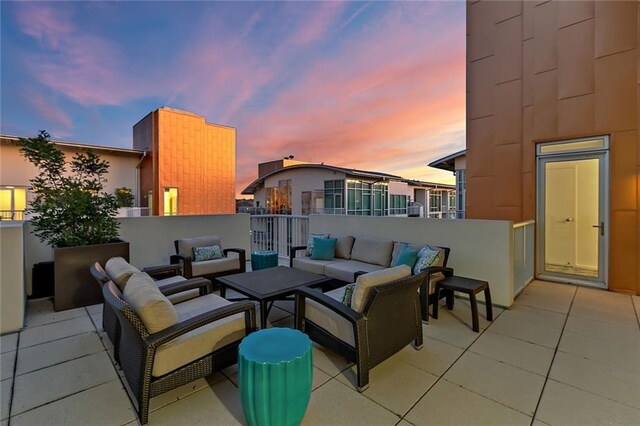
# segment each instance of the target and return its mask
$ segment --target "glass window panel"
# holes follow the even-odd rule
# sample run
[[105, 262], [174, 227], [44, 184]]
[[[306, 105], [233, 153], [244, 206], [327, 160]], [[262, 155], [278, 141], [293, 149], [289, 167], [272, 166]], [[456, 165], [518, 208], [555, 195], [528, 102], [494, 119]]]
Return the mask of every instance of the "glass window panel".
[[592, 149], [601, 149], [605, 147], [605, 143], [604, 139], [595, 139], [591, 140], [587, 140], [570, 142], [563, 143], [545, 144], [539, 145], [539, 153], [553, 153], [569, 151], [574, 151]]

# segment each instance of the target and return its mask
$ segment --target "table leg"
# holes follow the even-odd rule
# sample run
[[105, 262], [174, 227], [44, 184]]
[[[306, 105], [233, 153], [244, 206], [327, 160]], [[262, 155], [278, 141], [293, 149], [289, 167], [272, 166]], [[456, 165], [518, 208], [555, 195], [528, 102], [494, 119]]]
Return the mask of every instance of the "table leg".
[[261, 329], [266, 329], [268, 313], [268, 301], [262, 300], [260, 303], [261, 324]]
[[489, 321], [493, 321], [492, 306], [491, 296], [489, 287], [487, 286], [485, 290], [484, 291], [486, 307], [486, 312], [488, 322]]
[[478, 313], [477, 302], [475, 293], [472, 290], [469, 294], [470, 304], [471, 304], [472, 316], [472, 323], [473, 327], [472, 327], [474, 332], [479, 332], [479, 322]]
[[[433, 311], [432, 315], [434, 319], [438, 319], [438, 311], [440, 295], [440, 289], [439, 284], [436, 284], [435, 293], [434, 291], [435, 299], [435, 300], [433, 304]], [[427, 307], [428, 305], [428, 298], [427, 300]]]
[[220, 283], [220, 295], [222, 298], [226, 298], [226, 286], [224, 284]]

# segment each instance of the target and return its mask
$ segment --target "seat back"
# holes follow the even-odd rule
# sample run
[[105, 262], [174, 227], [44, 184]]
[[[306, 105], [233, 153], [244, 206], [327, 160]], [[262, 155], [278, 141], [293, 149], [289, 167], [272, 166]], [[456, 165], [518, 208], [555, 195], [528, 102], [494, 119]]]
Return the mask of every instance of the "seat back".
[[440, 249], [444, 251], [444, 261], [443, 266], [446, 267], [447, 265], [448, 260], [450, 252], [450, 248], [446, 247], [438, 246], [436, 246]]
[[371, 367], [375, 366], [400, 350], [417, 338], [422, 333], [421, 310], [418, 289], [427, 276], [427, 272], [417, 274], [371, 288], [366, 301], [363, 314], [367, 319], [367, 334], [369, 345], [369, 362]]
[[110, 279], [106, 273], [104, 269], [100, 264], [99, 262], [95, 262], [94, 264], [90, 266], [90, 273], [101, 287], [107, 282], [111, 280]]
[[175, 251], [176, 249], [176, 254], [193, 258], [193, 247], [203, 247], [217, 245], [222, 249], [222, 239], [218, 236], [203, 236], [201, 237], [197, 237], [185, 238], [179, 239], [174, 241]]
[[143, 341], [149, 336], [148, 332], [142, 321], [125, 301], [118, 287], [112, 281], [108, 281], [103, 287], [103, 294], [105, 301], [105, 309], [107, 304], [115, 313], [119, 321], [120, 329], [120, 335], [118, 352], [120, 358], [119, 363], [124, 373], [128, 383], [134, 395], [139, 399], [143, 386], [144, 372], [147, 367], [150, 370], [153, 366], [147, 366], [147, 352]]

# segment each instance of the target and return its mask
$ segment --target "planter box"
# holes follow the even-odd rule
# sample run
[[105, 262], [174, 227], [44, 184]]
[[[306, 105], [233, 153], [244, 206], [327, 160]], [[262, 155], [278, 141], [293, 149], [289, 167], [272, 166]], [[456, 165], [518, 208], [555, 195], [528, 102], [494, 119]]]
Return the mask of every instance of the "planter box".
[[54, 310], [59, 311], [103, 303], [102, 290], [90, 273], [89, 268], [94, 262], [100, 262], [103, 266], [110, 257], [120, 256], [129, 261], [129, 242], [118, 241], [113, 243], [74, 247], [54, 248], [55, 287], [54, 292]]

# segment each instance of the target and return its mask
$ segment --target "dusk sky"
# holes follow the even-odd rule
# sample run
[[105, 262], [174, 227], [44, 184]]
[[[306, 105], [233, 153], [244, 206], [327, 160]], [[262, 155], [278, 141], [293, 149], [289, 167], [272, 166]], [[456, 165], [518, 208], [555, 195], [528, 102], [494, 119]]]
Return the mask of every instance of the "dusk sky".
[[125, 147], [132, 147], [132, 126], [151, 111], [163, 105], [187, 110], [206, 117], [207, 121], [237, 127], [237, 193], [257, 177], [257, 163], [293, 155], [299, 160], [379, 171], [416, 179], [453, 183], [453, 174], [426, 167], [429, 162], [465, 147], [465, 2], [413, 2], [1, 2], [1, 133], [33, 137], [39, 129], [47, 129], [54, 139], [90, 144]]

